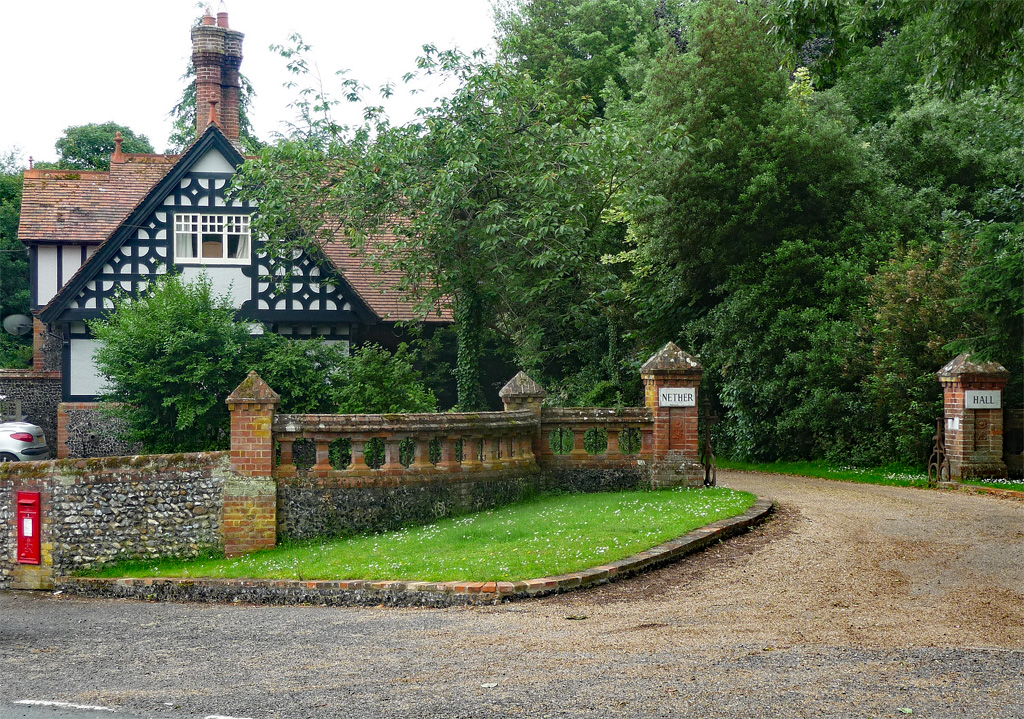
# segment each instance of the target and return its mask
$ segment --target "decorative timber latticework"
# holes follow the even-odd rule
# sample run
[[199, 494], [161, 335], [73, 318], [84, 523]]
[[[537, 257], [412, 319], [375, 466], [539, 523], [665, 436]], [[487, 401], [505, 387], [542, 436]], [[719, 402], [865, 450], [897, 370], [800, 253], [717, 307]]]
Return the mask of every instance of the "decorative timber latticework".
[[[327, 262], [317, 263], [309, 255], [296, 251], [289, 263], [273, 257], [265, 251], [257, 251], [255, 262], [256, 286], [253, 294], [255, 317], [273, 314], [276, 319], [295, 313], [305, 321], [336, 320], [341, 317], [340, 313], [352, 313], [353, 309], [350, 300], [341, 294], [338, 277], [331, 271], [325, 269]], [[354, 319], [354, 315], [349, 315], [349, 319]]]

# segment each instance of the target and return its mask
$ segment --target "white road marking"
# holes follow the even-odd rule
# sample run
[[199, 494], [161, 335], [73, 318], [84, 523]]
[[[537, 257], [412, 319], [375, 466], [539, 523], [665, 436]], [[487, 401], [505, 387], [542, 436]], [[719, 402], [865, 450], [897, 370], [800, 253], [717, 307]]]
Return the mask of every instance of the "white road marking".
[[87, 710], [116, 712], [117, 710], [112, 708], [106, 707], [87, 705], [82, 705], [71, 703], [57, 701], [35, 700], [30, 700], [26, 699], [13, 702], [17, 704], [43, 706]]
[[232, 717], [223, 715], [209, 715], [203, 719], [250, 719], [248, 718]]

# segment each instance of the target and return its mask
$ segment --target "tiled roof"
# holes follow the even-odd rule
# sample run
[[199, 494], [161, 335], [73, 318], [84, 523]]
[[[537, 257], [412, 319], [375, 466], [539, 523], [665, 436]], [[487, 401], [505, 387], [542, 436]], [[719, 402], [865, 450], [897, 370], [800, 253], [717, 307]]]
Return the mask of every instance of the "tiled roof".
[[173, 155], [125, 155], [126, 162], [113, 164], [110, 171], [32, 170], [25, 171], [19, 238], [26, 243], [41, 242], [97, 245], [106, 240], [130, 212], [169, 171], [179, 156]]
[[[368, 251], [368, 257], [361, 257], [352, 250], [346, 239], [342, 238], [327, 244], [324, 248], [325, 254], [341, 272], [366, 303], [385, 321], [404, 321], [421, 319], [415, 311], [416, 303], [396, 289], [402, 274], [395, 270], [377, 270], [372, 266], [373, 250]], [[443, 306], [439, 313], [435, 311], [421, 321], [427, 322], [452, 322], [451, 307]], [[373, 244], [378, 247], [383, 244], [392, 243], [396, 238], [394, 234], [373, 236]]]

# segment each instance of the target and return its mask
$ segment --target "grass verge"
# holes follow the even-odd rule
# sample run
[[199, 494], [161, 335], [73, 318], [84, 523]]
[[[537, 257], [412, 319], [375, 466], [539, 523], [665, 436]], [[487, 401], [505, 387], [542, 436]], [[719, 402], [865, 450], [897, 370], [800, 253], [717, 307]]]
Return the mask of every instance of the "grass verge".
[[1012, 479], [990, 479], [986, 480], [961, 480], [961, 483], [979, 486], [1020, 491], [1024, 491], [1024, 481]]
[[928, 476], [921, 471], [903, 466], [892, 466], [877, 468], [862, 468], [845, 466], [833, 467], [822, 461], [796, 461], [790, 462], [780, 461], [768, 463], [753, 463], [717, 458], [716, 462], [719, 469], [729, 469], [804, 476], [882, 485], [924, 487], [928, 486]]
[[724, 488], [540, 496], [529, 502], [384, 533], [340, 539], [298, 543], [231, 559], [210, 557], [190, 561], [172, 560], [124, 562], [87, 573], [98, 577], [189, 577], [300, 579], [398, 579], [428, 581], [514, 581], [577, 571], [630, 556], [717, 520], [742, 514], [757, 500], [754, 495]]

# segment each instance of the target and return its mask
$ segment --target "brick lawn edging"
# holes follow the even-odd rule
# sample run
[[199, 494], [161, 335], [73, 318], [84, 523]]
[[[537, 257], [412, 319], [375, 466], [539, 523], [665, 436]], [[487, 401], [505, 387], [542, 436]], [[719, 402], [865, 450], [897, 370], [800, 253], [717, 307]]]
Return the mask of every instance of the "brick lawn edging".
[[615, 562], [574, 573], [514, 582], [435, 582], [388, 580], [304, 580], [135, 578], [116, 579], [77, 577], [58, 577], [54, 587], [63, 593], [83, 596], [193, 602], [241, 602], [249, 604], [282, 605], [311, 604], [325, 606], [405, 606], [440, 607], [498, 603], [515, 600], [541, 597], [614, 581], [679, 560], [716, 542], [739, 534], [765, 521], [775, 509], [775, 502], [760, 497], [744, 514], [712, 523], [650, 549]]
[[985, 486], [954, 482], [946, 482], [938, 484], [942, 489], [958, 490], [978, 494], [985, 494], [1020, 501], [1024, 501], [1024, 491], [989, 486]]

